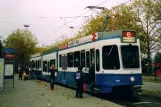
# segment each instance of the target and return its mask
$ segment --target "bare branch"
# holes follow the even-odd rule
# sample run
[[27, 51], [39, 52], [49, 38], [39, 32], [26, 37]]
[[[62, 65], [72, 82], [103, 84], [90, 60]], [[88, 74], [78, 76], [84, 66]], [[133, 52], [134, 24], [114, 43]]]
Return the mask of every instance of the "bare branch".
[[151, 33], [154, 29], [156, 27], [157, 23], [156, 22], [149, 32], [150, 35]]
[[150, 50], [153, 50], [159, 47], [155, 45], [155, 46], [150, 48]]

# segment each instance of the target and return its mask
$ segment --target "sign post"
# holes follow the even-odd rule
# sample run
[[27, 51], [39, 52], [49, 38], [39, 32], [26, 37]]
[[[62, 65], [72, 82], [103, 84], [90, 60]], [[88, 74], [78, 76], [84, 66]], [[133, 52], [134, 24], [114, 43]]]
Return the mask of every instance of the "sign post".
[[13, 79], [13, 89], [14, 87], [14, 68], [15, 60], [15, 56], [14, 52], [15, 54], [14, 48], [6, 48], [5, 51], [5, 71], [4, 69], [5, 73], [5, 77], [3, 78], [8, 79]]
[[4, 86], [4, 59], [0, 58], [0, 91], [2, 91]]

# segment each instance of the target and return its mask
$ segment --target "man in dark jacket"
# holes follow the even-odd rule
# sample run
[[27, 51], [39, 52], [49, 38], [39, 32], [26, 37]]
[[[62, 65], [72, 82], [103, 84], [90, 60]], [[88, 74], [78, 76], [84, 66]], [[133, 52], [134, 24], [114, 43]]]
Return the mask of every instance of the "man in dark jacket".
[[84, 77], [84, 73], [82, 71], [82, 67], [80, 66], [79, 65], [78, 70], [75, 75], [76, 85], [77, 83], [76, 95], [77, 99], [79, 96], [79, 98], [83, 98], [82, 93], [83, 95], [83, 91]]
[[23, 69], [22, 66], [19, 66], [18, 71], [19, 69], [19, 81], [21, 79], [22, 80]]

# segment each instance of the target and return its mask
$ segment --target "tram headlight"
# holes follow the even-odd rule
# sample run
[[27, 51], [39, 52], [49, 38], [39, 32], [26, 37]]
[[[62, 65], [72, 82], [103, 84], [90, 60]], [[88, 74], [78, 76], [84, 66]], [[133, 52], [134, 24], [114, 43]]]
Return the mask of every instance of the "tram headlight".
[[136, 80], [134, 79], [136, 78], [132, 77], [130, 79], [132, 82]]

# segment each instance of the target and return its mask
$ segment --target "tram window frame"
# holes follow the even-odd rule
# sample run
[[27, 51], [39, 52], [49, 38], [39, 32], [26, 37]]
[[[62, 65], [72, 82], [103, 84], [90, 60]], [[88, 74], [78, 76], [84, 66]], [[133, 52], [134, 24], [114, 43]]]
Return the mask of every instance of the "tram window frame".
[[100, 53], [99, 49], [96, 49], [96, 71], [99, 72], [100, 70]]
[[81, 60], [80, 58], [81, 62], [81, 66], [84, 67], [85, 67], [85, 50], [81, 50]]
[[68, 65], [67, 63], [68, 67], [73, 67], [74, 63], [73, 65], [74, 62], [73, 59], [74, 61], [73, 52], [69, 52], [71, 53], [67, 53], [67, 59]]
[[47, 61], [43, 61], [43, 71], [46, 72], [47, 70]]
[[86, 66], [89, 67], [90, 67], [90, 55], [89, 51], [86, 51]]
[[[117, 45], [106, 45], [102, 47], [102, 63], [103, 69], [117, 70], [120, 69], [120, 61], [118, 47]], [[106, 54], [106, 58], [105, 56]]]
[[76, 67], [80, 66], [80, 51], [75, 51], [74, 54], [74, 67]]
[[62, 55], [59, 55], [59, 67], [62, 67], [62, 62], [61, 61]]

